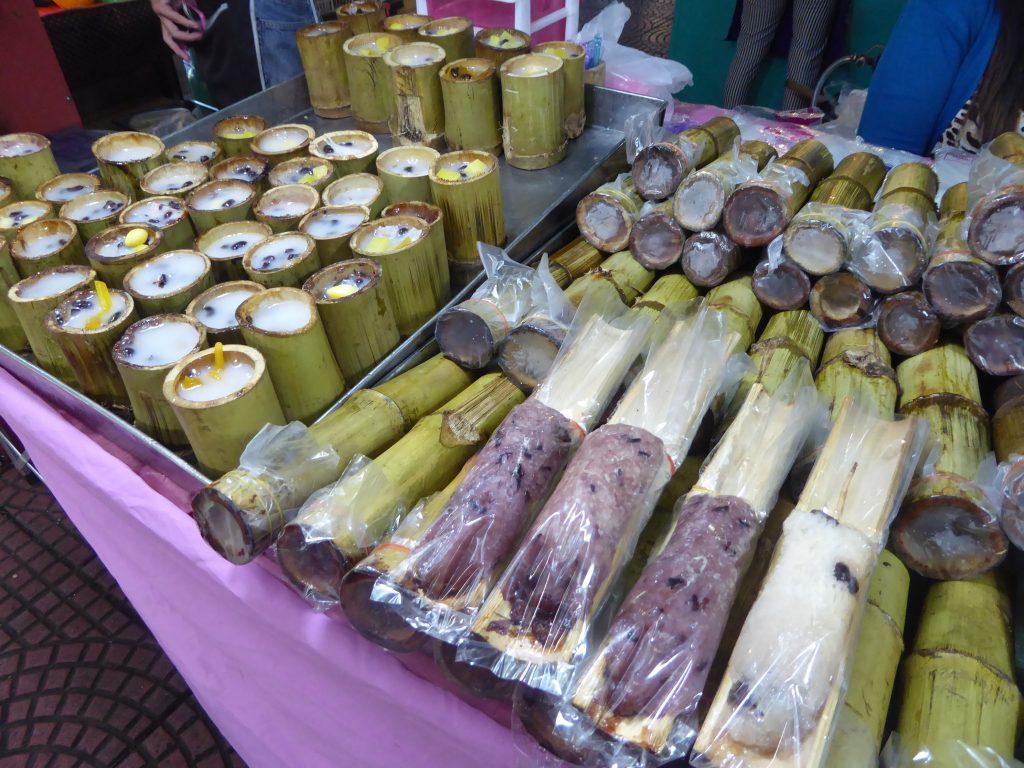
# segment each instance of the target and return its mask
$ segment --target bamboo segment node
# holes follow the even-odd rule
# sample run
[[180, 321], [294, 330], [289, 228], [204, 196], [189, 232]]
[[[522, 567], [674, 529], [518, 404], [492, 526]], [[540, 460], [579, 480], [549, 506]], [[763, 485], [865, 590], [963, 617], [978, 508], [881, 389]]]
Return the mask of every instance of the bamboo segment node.
[[549, 258], [549, 268], [556, 283], [563, 289], [567, 288], [573, 281], [598, 267], [604, 258], [602, 254], [582, 237], [579, 237], [555, 253]]
[[566, 297], [574, 306], [579, 306], [588, 292], [596, 285], [614, 288], [624, 304], [631, 305], [654, 281], [654, 272], [646, 268], [635, 259], [630, 251], [621, 251], [610, 256], [602, 262], [599, 267], [574, 281], [565, 292]]
[[762, 318], [763, 310], [752, 289], [752, 279], [748, 276], [741, 276], [712, 289], [707, 294], [708, 306], [724, 313], [730, 330], [741, 335], [738, 349], [748, 349], [752, 343]]

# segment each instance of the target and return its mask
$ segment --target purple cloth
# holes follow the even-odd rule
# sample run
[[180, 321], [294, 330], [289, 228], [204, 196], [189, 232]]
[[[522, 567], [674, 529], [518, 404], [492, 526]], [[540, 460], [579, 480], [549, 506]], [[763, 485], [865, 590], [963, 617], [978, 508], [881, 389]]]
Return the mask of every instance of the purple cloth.
[[234, 566], [219, 558], [201, 539], [179, 488], [154, 489], [167, 480], [130, 466], [84, 434], [64, 416], [5, 372], [0, 370], [0, 415], [20, 438], [50, 490], [106, 566], [217, 725], [251, 768], [335, 768], [340, 765], [388, 768], [398, 765], [446, 768], [475, 768], [486, 754], [488, 766], [514, 768], [525, 758], [513, 744], [508, 706], [470, 700], [445, 689], [440, 672], [427, 657], [414, 655], [399, 660], [363, 639], [338, 615], [319, 615], [264, 567]]

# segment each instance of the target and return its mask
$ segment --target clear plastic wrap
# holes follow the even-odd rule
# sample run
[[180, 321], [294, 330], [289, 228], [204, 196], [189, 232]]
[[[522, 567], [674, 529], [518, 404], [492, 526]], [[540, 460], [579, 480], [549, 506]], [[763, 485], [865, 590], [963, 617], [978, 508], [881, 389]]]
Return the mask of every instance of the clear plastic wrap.
[[808, 274], [818, 276], [836, 272], [849, 262], [853, 268], [855, 250], [871, 246], [864, 241], [869, 239], [871, 213], [842, 206], [810, 202], [801, 209], [789, 224], [784, 235], [784, 254]]
[[737, 338], [727, 331], [722, 316], [702, 306], [676, 320], [663, 341], [649, 356], [644, 369], [626, 392], [607, 424], [587, 437], [569, 465], [561, 481], [524, 538], [522, 546], [486, 600], [474, 622], [472, 636], [459, 645], [458, 660], [485, 668], [498, 677], [522, 682], [533, 688], [557, 695], [566, 693], [589, 647], [593, 623], [629, 558], [662, 490], [683, 456], [724, 376]]
[[1024, 768], [1024, 763], [1009, 755], [1002, 755], [990, 747], [979, 747], [956, 740], [949, 740], [930, 749], [921, 749], [914, 751], [903, 748], [897, 734], [892, 734], [881, 756], [881, 768]]
[[724, 154], [701, 169], [692, 173], [683, 180], [673, 198], [673, 213], [679, 224], [692, 231], [705, 231], [713, 228], [718, 224], [725, 201], [735, 187], [758, 176], [758, 160], [751, 155], [740, 152], [738, 141], [728, 153]]
[[1019, 549], [1024, 549], [1024, 456], [1013, 455], [1005, 465], [1004, 472], [1001, 481], [1001, 522], [1003, 530], [1009, 540]]
[[975, 256], [993, 265], [1008, 265], [1024, 259], [1024, 164], [1020, 155], [1013, 156], [1012, 161], [1001, 155], [1013, 149], [1000, 146], [998, 155], [992, 148], [1003, 139], [998, 137], [978, 153], [968, 177], [968, 213], [963, 222], [963, 235]]
[[881, 293], [893, 293], [915, 284], [919, 281], [928, 263], [928, 256], [931, 252], [937, 221], [934, 211], [923, 212], [920, 208], [898, 203], [887, 203], [883, 198], [870, 216], [870, 248], [855, 250], [852, 256], [850, 268], [875, 290]]

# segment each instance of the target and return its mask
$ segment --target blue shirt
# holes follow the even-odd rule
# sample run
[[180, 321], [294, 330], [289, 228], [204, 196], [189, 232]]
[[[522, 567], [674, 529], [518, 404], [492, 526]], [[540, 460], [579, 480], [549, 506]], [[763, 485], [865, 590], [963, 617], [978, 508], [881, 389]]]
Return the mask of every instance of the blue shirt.
[[909, 151], [921, 155], [927, 154], [978, 87], [996, 44], [1001, 22], [995, 0], [909, 0], [893, 31], [870, 84], [859, 133], [867, 142]]

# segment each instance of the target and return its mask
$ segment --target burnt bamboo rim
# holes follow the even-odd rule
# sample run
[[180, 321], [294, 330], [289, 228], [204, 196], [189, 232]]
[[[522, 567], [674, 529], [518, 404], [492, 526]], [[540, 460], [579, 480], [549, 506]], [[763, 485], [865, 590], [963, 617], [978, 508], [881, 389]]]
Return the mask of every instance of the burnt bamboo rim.
[[788, 259], [784, 259], [774, 266], [765, 258], [754, 269], [752, 280], [752, 290], [761, 303], [777, 311], [787, 311], [799, 309], [807, 305], [811, 287], [811, 281], [807, 274]]
[[[662, 211], [653, 211], [642, 216], [634, 223], [629, 235], [629, 248], [635, 259], [645, 267], [654, 270], [665, 269], [679, 261], [683, 253], [686, 233], [674, 217]], [[649, 245], [648, 240], [656, 241]]]
[[[879, 308], [877, 331], [880, 339], [892, 353], [907, 357], [915, 355], [937, 346], [942, 332], [942, 324], [938, 315], [929, 304], [922, 293], [915, 291], [908, 291], [883, 298]], [[910, 332], [917, 333], [916, 339], [905, 340], [905, 325], [900, 328], [892, 324], [908, 322], [898, 320], [901, 313], [916, 325]]]
[[299, 592], [317, 601], [333, 603], [338, 597], [343, 579], [352, 565], [332, 539], [307, 540], [303, 528], [294, 522], [284, 527], [277, 541], [277, 558], [282, 571]]
[[[631, 172], [636, 191], [644, 200], [659, 200], [666, 199], [674, 193], [690, 169], [688, 160], [684, 152], [677, 144], [670, 142], [656, 142], [645, 147], [636, 155]], [[664, 163], [669, 170], [666, 182], [660, 185], [650, 182], [647, 177], [651, 164]]]

